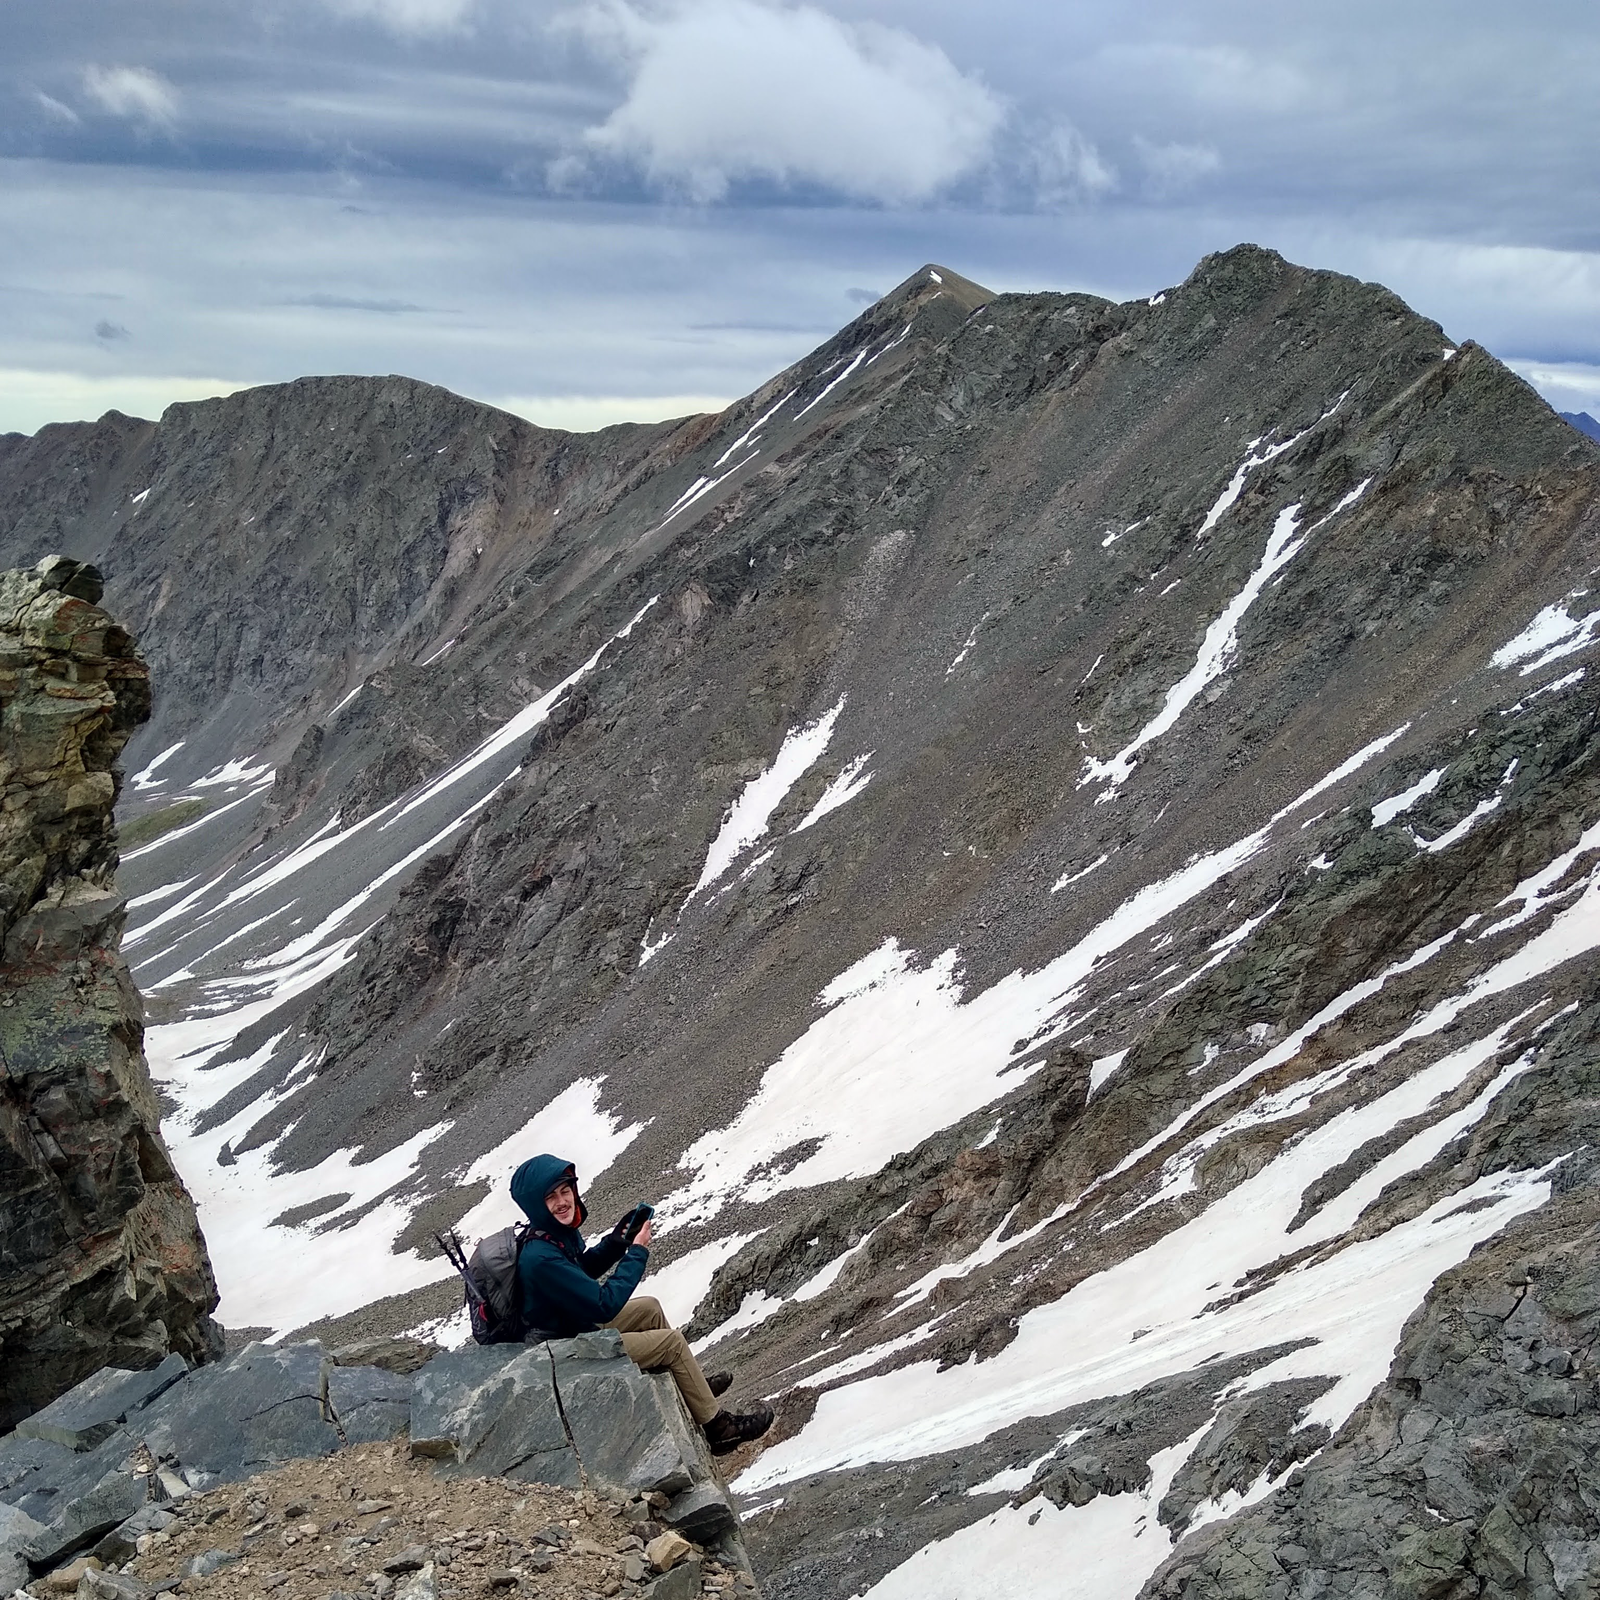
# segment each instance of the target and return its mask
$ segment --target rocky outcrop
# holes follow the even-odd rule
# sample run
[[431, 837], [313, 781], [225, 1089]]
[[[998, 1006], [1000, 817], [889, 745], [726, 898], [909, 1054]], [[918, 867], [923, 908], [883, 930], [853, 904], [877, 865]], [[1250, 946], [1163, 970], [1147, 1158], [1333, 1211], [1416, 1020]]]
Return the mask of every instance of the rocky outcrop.
[[[1582, 1152], [1559, 1167], [1552, 1203], [1485, 1245], [1440, 1281], [1406, 1328], [1387, 1378], [1328, 1447], [1287, 1476], [1270, 1500], [1185, 1540], [1142, 1592], [1150, 1600], [1283, 1600], [1301, 1596], [1394, 1596], [1398, 1600], [1465, 1600], [1469, 1595], [1581, 1600], [1600, 1594], [1600, 1406], [1593, 1357], [1600, 1334], [1600, 1207], [1590, 1125], [1564, 1133]], [[1579, 1119], [1597, 1108], [1594, 1006], [1532, 1078], [1534, 1090], [1476, 1141], [1468, 1157], [1495, 1171], [1494, 1147], [1550, 1127], [1550, 1101], [1557, 1100]], [[1256, 1466], [1275, 1476], [1289, 1463], [1281, 1449], [1277, 1460]], [[1540, 1077], [1554, 1081], [1557, 1095], [1538, 1095]]]
[[174, 1351], [197, 1363], [221, 1352], [220, 1335], [208, 1316], [218, 1298], [194, 1207], [161, 1140], [156, 1093], [142, 1055], [142, 1005], [119, 951], [125, 905], [115, 884], [117, 856], [112, 810], [118, 788], [117, 760], [130, 732], [150, 714], [149, 677], [131, 636], [98, 606], [102, 585], [95, 569], [55, 556], [31, 570], [0, 573], [0, 947], [0, 1427], [10, 1426], [103, 1366], [149, 1368]]
[[669, 1375], [639, 1372], [610, 1331], [540, 1345], [476, 1347], [436, 1354], [412, 1373], [343, 1364], [316, 1343], [249, 1346], [225, 1361], [191, 1372], [177, 1355], [149, 1374], [104, 1369], [0, 1439], [0, 1593], [86, 1554], [115, 1566], [151, 1549], [146, 1536], [169, 1525], [183, 1501], [294, 1462], [318, 1460], [410, 1433], [409, 1455], [444, 1480], [497, 1478], [575, 1490], [608, 1501], [658, 1540], [673, 1541], [669, 1558], [651, 1563], [644, 1538], [633, 1539], [641, 1554], [620, 1578], [642, 1593], [690, 1554], [716, 1563], [754, 1588], [739, 1521], [701, 1433], [691, 1422]]

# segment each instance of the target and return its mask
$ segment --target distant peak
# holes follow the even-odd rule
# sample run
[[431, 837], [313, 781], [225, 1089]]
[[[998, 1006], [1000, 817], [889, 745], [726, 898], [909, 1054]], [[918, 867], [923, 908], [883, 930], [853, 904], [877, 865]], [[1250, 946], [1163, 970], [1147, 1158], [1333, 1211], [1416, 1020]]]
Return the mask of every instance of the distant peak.
[[994, 292], [938, 263], [927, 263], [907, 278], [878, 303], [885, 306], [907, 301], [925, 302], [937, 296], [952, 299], [969, 311], [993, 299]]

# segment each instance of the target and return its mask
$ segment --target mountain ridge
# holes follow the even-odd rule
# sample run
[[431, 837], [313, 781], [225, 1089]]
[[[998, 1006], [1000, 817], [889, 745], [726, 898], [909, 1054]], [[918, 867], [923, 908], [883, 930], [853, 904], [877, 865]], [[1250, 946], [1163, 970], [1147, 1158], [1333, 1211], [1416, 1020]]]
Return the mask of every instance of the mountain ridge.
[[[601, 1207], [662, 1198], [661, 1297], [781, 1403], [777, 1437], [737, 1486], [784, 1502], [753, 1534], [774, 1593], [824, 1596], [928, 1581], [914, 1554], [1049, 1538], [1057, 1561], [1096, 1542], [1134, 1561], [1100, 1593], [1133, 1595], [1153, 1572], [1130, 1507], [1230, 1505], [1224, 1483], [1320, 1426], [1340, 1442], [1436, 1276], [1542, 1204], [1588, 1135], [1565, 1038], [1590, 1016], [1593, 706], [1584, 577], [1600, 535], [1600, 455], [1481, 348], [1453, 342], [1387, 291], [1245, 247], [1206, 258], [1180, 287], [1125, 306], [1082, 295], [991, 295], [931, 266], [734, 408], [559, 455], [524, 442], [505, 471], [445, 400], [392, 428], [414, 448], [430, 425], [468, 430], [444, 451], [474, 495], [412, 518], [420, 573], [324, 579], [342, 607], [365, 592], [384, 660], [340, 654], [348, 617], [269, 581], [243, 604], [288, 620], [267, 671], [194, 601], [187, 633], [153, 599], [165, 536], [249, 549], [237, 495], [210, 521], [152, 491], [138, 581], [153, 653], [246, 664], [221, 697], [192, 664], [137, 755], [130, 816], [207, 807], [125, 861], [135, 960], [189, 1159], [229, 1242], [350, 1265], [348, 1281], [291, 1296], [224, 1273], [224, 1315], [335, 1332], [398, 1330], [447, 1318], [451, 1292], [421, 1249], [434, 1227], [495, 1221], [499, 1167], [534, 1140], [579, 1157]], [[1258, 1381], [1281, 1398], [1260, 1413], [1262, 1458], [1194, 1455], [1182, 1490], [1161, 1463]], [[1347, 1325], [1327, 1321], [1376, 1247], [1390, 1286]], [[276, 481], [280, 517], [313, 525], [322, 479]], [[1086, 1425], [1125, 1442], [1091, 1470], [1069, 1442]], [[1542, 1111], [1524, 1128], [1489, 1110], [1539, 1081]], [[0, 461], [0, 506], [28, 505], [39, 481]], [[902, 1508], [882, 1540], [855, 1537], [877, 1493]], [[440, 575], [483, 526], [486, 558], [454, 587]], [[293, 1222], [263, 1224], [231, 1198], [254, 1184]], [[352, 418], [351, 450], [387, 463], [367, 410]], [[1044, 1353], [1093, 1332], [1107, 1347], [1064, 1366]], [[45, 533], [38, 515], [0, 524], [9, 550]], [[219, 432], [211, 462], [266, 448]], [[1146, 1280], [1163, 1291], [1145, 1313], [1117, 1298]], [[212, 609], [241, 584], [214, 561]], [[81, 531], [114, 547], [128, 514]], [[1216, 1285], [1185, 1270], [1200, 1250], [1217, 1258]], [[826, 1536], [791, 1556], [808, 1516]]]

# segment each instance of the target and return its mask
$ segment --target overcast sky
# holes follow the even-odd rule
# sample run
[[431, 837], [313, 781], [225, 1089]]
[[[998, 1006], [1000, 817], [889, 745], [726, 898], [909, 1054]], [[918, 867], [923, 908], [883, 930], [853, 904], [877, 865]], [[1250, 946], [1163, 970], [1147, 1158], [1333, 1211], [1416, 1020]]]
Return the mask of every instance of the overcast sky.
[[1560, 409], [1600, 411], [1600, 13], [1594, 0], [1349, 0], [1317, 7], [1264, 0], [917, 0], [119, 0], [0, 0], [0, 431], [120, 410], [153, 417], [171, 400], [321, 372], [409, 373], [552, 424], [581, 427], [721, 406], [798, 357], [927, 260], [941, 262], [996, 289], [1084, 289], [1126, 299], [1179, 282], [1203, 253], [1250, 239], [1304, 262], [1383, 281], [1459, 339], [1475, 338], [1530, 377]]

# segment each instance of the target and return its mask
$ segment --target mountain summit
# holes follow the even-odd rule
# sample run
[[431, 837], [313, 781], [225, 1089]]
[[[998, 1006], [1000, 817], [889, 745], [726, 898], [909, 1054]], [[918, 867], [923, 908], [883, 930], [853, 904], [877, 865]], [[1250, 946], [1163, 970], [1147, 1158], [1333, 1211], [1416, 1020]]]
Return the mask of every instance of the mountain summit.
[[482, 1233], [511, 1220], [507, 1175], [543, 1149], [576, 1162], [598, 1221], [649, 1198], [660, 1224], [647, 1287], [780, 1415], [737, 1479], [759, 1574], [773, 1596], [948, 1600], [1058, 1588], [1088, 1597], [1583, 1593], [1600, 1581], [1591, 1349], [1595, 1334], [1600, 778], [1590, 576], [1600, 558], [1600, 452], [1479, 346], [1453, 341], [1387, 291], [1241, 245], [1149, 300], [989, 292], [931, 265], [726, 413], [584, 435], [550, 432], [405, 379], [324, 378], [0, 441], [0, 557], [20, 565], [56, 548], [108, 571], [108, 604], [139, 633], [157, 693], [122, 802], [128, 957], [150, 1007], [149, 1062], [172, 1105], [167, 1138], [199, 1205], [228, 1324], [341, 1337], [413, 1330], [461, 1338], [435, 1229]]

